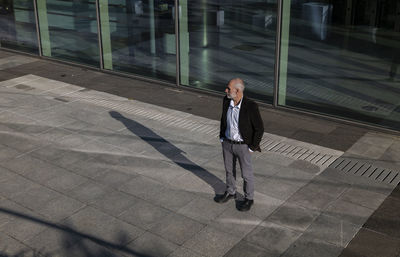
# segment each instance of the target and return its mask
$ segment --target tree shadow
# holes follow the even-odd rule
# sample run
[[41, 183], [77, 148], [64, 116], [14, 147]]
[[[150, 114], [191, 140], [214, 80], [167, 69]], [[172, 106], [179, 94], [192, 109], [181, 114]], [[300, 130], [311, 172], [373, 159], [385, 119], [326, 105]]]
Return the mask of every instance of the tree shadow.
[[123, 231], [119, 232], [113, 242], [107, 241], [97, 236], [95, 236], [81, 232], [74, 228], [72, 224], [60, 224], [54, 223], [26, 214], [9, 209], [0, 207], [0, 212], [17, 218], [22, 220], [26, 220], [48, 228], [62, 232], [60, 243], [61, 246], [52, 252], [41, 249], [32, 249], [28, 248], [16, 251], [15, 253], [7, 253], [7, 248], [0, 249], [0, 257], [49, 257], [62, 254], [62, 256], [71, 257], [79, 256], [86, 257], [117, 257], [123, 254], [128, 256], [149, 257], [154, 257], [154, 256], [144, 253], [139, 252], [127, 247], [127, 244], [136, 239], [129, 239], [127, 233]]
[[183, 153], [186, 153], [159, 135], [154, 132], [150, 129], [135, 121], [127, 118], [118, 112], [114, 111], [109, 111], [110, 116], [124, 124], [129, 131], [136, 135], [149, 144], [156, 150], [163, 155], [176, 164], [180, 167], [190, 172], [200, 178], [214, 189], [215, 194], [221, 193], [221, 190], [224, 190], [225, 183], [219, 178], [202, 167], [193, 162], [183, 155]]

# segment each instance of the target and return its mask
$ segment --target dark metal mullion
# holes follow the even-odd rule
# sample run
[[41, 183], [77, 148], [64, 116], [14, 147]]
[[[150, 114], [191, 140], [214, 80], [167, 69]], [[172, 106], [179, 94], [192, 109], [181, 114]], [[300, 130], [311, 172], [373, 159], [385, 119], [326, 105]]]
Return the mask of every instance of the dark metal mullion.
[[36, 0], [32, 0], [33, 2], [34, 8], [34, 12], [36, 27], [37, 40], [38, 44], [39, 56], [42, 56], [42, 49], [40, 33], [39, 21], [38, 14], [39, 16], [38, 12]]
[[179, 87], [180, 85], [180, 43], [179, 22], [180, 22], [179, 15], [180, 14], [179, 9], [179, 0], [174, 0], [175, 4], [175, 30], [176, 48], [176, 86]]
[[99, 0], [95, 0], [96, 6], [96, 14], [98, 37], [99, 54], [100, 68], [102, 71], [104, 68], [103, 51], [102, 38], [101, 27], [100, 16], [100, 12], [99, 7], [100, 9]]
[[274, 74], [275, 78], [274, 82], [273, 101], [273, 106], [276, 107], [278, 106], [278, 100], [279, 80], [279, 76], [280, 68], [279, 70], [280, 64], [281, 43], [282, 25], [282, 13], [283, 1], [285, 0], [280, 0], [276, 2], [278, 2], [277, 13], [277, 22], [276, 35], [275, 56], [275, 67]]

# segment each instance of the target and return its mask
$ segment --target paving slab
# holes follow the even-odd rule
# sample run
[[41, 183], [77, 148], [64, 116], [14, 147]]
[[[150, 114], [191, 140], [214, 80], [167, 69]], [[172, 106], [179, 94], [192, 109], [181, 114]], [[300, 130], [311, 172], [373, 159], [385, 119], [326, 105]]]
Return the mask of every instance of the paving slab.
[[169, 214], [160, 219], [159, 222], [150, 229], [150, 232], [160, 236], [165, 239], [174, 243], [178, 245], [182, 245], [193, 237], [205, 227], [205, 225], [201, 223], [187, 217], [174, 213], [169, 213]]
[[64, 195], [61, 195], [56, 198], [49, 201], [40, 208], [37, 212], [50, 221], [55, 223], [60, 222], [66, 218], [70, 216], [86, 206], [86, 204], [84, 203]]
[[177, 245], [162, 238], [149, 232], [146, 232], [137, 239], [128, 245], [128, 247], [136, 252], [140, 253], [138, 256], [142, 254], [146, 256], [167, 256], [179, 247]]
[[61, 195], [55, 191], [43, 186], [37, 185], [35, 185], [35, 186], [21, 193], [15, 195], [15, 196], [11, 197], [11, 200], [14, 201], [22, 206], [32, 210], [37, 211], [39, 210], [50, 201], [55, 199]]
[[231, 248], [229, 252], [224, 255], [224, 257], [240, 257], [244, 256], [251, 257], [273, 257], [277, 255], [273, 254], [275, 253], [269, 252], [263, 248], [259, 247], [256, 245], [242, 240], [232, 248]]
[[106, 173], [110, 168], [110, 167], [105, 164], [102, 163], [98, 160], [94, 158], [91, 158], [82, 160], [70, 165], [67, 169], [77, 174], [81, 175], [85, 177], [90, 178], [96, 177]]
[[364, 228], [373, 230], [380, 233], [396, 238], [400, 238], [400, 232], [398, 228], [400, 227], [399, 212], [400, 201], [393, 197], [389, 196], [382, 204], [378, 210], [378, 211], [373, 214], [364, 225]]
[[6, 146], [0, 145], [0, 161], [3, 163], [5, 163], [10, 160], [20, 155], [21, 153], [14, 149]]
[[28, 154], [24, 154], [8, 162], [1, 164], [6, 168], [31, 180], [38, 182], [44, 183], [53, 178], [55, 178], [63, 175], [66, 171], [50, 163], [36, 158]]
[[173, 252], [169, 255], [167, 256], [170, 257], [205, 257], [205, 256], [188, 249], [188, 248], [183, 247], [179, 247]]
[[0, 87], [8, 87], [17, 85], [21, 83], [28, 82], [26, 81], [31, 81], [35, 80], [40, 79], [40, 78], [41, 77], [30, 74], [28, 75], [22, 76], [12, 79], [4, 81], [3, 81], [0, 83]]
[[152, 179], [160, 183], [166, 184], [167, 183], [176, 184], [176, 180], [180, 177], [189, 173], [189, 171], [183, 169], [174, 164], [164, 160], [155, 161], [151, 160], [146, 161], [145, 160], [130, 168], [136, 173]]
[[308, 187], [307, 188], [303, 188], [299, 190], [296, 194], [292, 195], [288, 200], [288, 202], [294, 204], [302, 206], [306, 208], [311, 208], [318, 211], [318, 210], [322, 210], [326, 207], [337, 198], [328, 194], [322, 194], [318, 192], [312, 191], [314, 190]]
[[148, 230], [159, 223], [163, 218], [171, 213], [170, 211], [164, 208], [157, 206], [145, 201], [140, 199], [136, 199], [129, 208], [120, 214], [118, 218], [127, 222], [143, 229]]
[[324, 241], [313, 238], [309, 236], [303, 235], [293, 243], [289, 249], [285, 253], [280, 256], [285, 257], [318, 257], [322, 256], [327, 257], [333, 257], [337, 256], [342, 252], [342, 248]]
[[342, 194], [339, 198], [341, 200], [354, 203], [374, 210], [378, 208], [384, 200], [386, 197], [385, 195], [378, 193], [372, 192], [366, 189], [354, 187], [353, 187], [351, 188], [350, 188]]
[[256, 186], [258, 192], [284, 201], [291, 197], [293, 194], [303, 186], [305, 186], [302, 184], [298, 185], [294, 185], [291, 183], [282, 182], [282, 180], [274, 177], [260, 178], [257, 177], [255, 180], [255, 188]]
[[78, 186], [69, 191], [68, 194], [71, 197], [75, 199], [88, 204], [93, 202], [98, 199], [103, 197], [109, 193], [113, 191], [112, 190], [111, 188], [94, 182], [89, 180], [89, 181]]
[[315, 219], [319, 216], [320, 212], [315, 210], [310, 209], [294, 204], [286, 203], [277, 208], [265, 221], [270, 222], [290, 228], [297, 231], [303, 232], [312, 224]]
[[335, 245], [344, 248], [356, 234], [360, 228], [360, 226], [348, 222], [337, 218], [325, 215], [326, 214], [321, 214], [305, 232], [304, 235], [306, 235]]
[[255, 201], [254, 208], [252, 208], [249, 212], [253, 214], [263, 220], [266, 218], [274, 211], [280, 206], [284, 203], [284, 201], [255, 191], [255, 195], [254, 197]]
[[361, 142], [359, 141], [350, 148], [347, 152], [347, 153], [354, 154], [370, 159], [378, 159], [383, 155], [390, 145], [384, 144], [378, 144], [378, 145]]
[[68, 171], [64, 170], [63, 174], [59, 176], [55, 177], [54, 177], [43, 183], [46, 186], [58, 192], [62, 192], [66, 193], [70, 191], [76, 187], [88, 181], [88, 179], [84, 177]]
[[222, 193], [225, 191], [226, 187], [222, 180], [207, 171], [193, 171], [200, 168], [196, 165], [191, 167], [190, 166], [185, 170], [189, 171], [185, 174], [176, 178], [173, 185], [176, 189], [183, 190], [196, 193], [207, 195], [211, 198], [217, 193]]
[[349, 202], [339, 199], [331, 203], [322, 213], [329, 216], [335, 217], [341, 220], [360, 226], [366, 222], [368, 218], [372, 215], [374, 210], [362, 206], [357, 204]]
[[[8, 222], [0, 227], [0, 231], [9, 236], [16, 239], [21, 242], [26, 241], [34, 237], [47, 228], [39, 223], [31, 219], [32, 216], [26, 216], [26, 212], [20, 213], [26, 218], [16, 218]], [[41, 220], [45, 220], [43, 216], [35, 215], [34, 218]]]
[[5, 234], [0, 232], [0, 254], [6, 256], [32, 256], [34, 251], [34, 250], [26, 245], [15, 239]]
[[108, 194], [101, 198], [100, 198], [92, 203], [90, 205], [94, 206], [104, 212], [115, 217], [117, 217], [131, 207], [136, 204], [139, 199], [136, 198], [118, 191], [113, 191]]
[[176, 213], [180, 209], [185, 206], [198, 197], [199, 197], [198, 194], [188, 191], [176, 189], [172, 187], [166, 186], [161, 191], [156, 194], [152, 195], [148, 198], [149, 201], [154, 204], [175, 212]]
[[0, 113], [0, 118], [2, 122], [1, 125], [1, 131], [6, 132], [10, 132], [31, 133], [35, 133], [42, 132], [48, 129], [48, 127], [44, 126], [42, 126], [39, 124], [34, 120], [19, 114], [13, 113], [10, 111], [7, 111]]
[[[217, 217], [227, 208], [228, 208], [227, 204], [216, 204], [215, 203], [212, 198], [206, 199], [202, 197], [198, 197], [193, 200], [178, 210], [178, 213], [186, 216], [205, 224], [209, 223]], [[235, 204], [232, 200], [228, 204]]]
[[50, 128], [47, 130], [41, 133], [36, 134], [35, 136], [42, 141], [50, 141], [51, 143], [55, 143], [62, 139], [63, 138], [73, 133], [74, 132], [61, 128], [57, 127], [55, 128]]
[[250, 212], [241, 212], [237, 211], [236, 206], [230, 204], [226, 210], [222, 213], [214, 220], [208, 225], [226, 233], [242, 238], [260, 224], [262, 221], [261, 219]]
[[100, 256], [109, 257], [124, 256], [118, 253], [116, 249], [122, 249], [129, 252], [129, 250], [122, 246], [112, 244], [114, 248], [102, 246], [105, 244], [109, 245], [109, 243], [100, 241], [99, 243], [89, 239], [81, 239], [77, 240], [72, 236], [69, 240], [71, 244], [57, 251], [55, 256], [77, 257], [94, 256]]
[[114, 169], [110, 169], [105, 172], [97, 176], [93, 177], [93, 181], [94, 180], [101, 184], [115, 188], [117, 188], [122, 184], [139, 175], [137, 174], [132, 172], [129, 174]]
[[49, 255], [57, 255], [57, 253], [67, 248], [69, 244], [76, 244], [76, 242], [82, 239], [78, 236], [70, 233], [66, 230], [61, 230], [53, 228], [45, 228], [42, 232], [38, 234], [34, 237], [26, 241], [26, 244], [30, 246], [33, 249], [38, 249], [38, 252], [44, 256]]
[[65, 220], [65, 223], [74, 228], [81, 233], [85, 234], [100, 240], [119, 245], [125, 245], [137, 238], [141, 236], [144, 232], [144, 230], [123, 221], [115, 218], [89, 206], [82, 209]]
[[17, 175], [12, 178], [13, 179], [2, 181], [0, 183], [0, 195], [7, 196], [7, 198], [11, 198], [20, 194], [22, 194], [29, 190], [38, 186], [37, 184], [25, 178], [18, 175]]
[[0, 168], [0, 181], [6, 181], [12, 179], [16, 176], [13, 172], [8, 170], [8, 169], [1, 167]]
[[160, 183], [155, 180], [142, 176], [138, 176], [128, 181], [120, 186], [119, 189], [120, 190], [127, 193], [142, 199], [148, 199], [156, 194], [157, 194], [163, 189], [164, 185]]
[[389, 257], [398, 256], [400, 249], [400, 243], [399, 239], [386, 236], [380, 233], [366, 229], [362, 228], [359, 233], [357, 237], [352, 242], [348, 248], [344, 249], [340, 256], [341, 257], [373, 257], [377, 256], [384, 257]]
[[34, 215], [34, 212], [10, 200], [6, 199], [1, 199], [0, 202], [0, 208], [1, 206], [0, 213], [0, 227], [18, 218], [18, 214], [25, 215], [30, 215], [30, 216]]
[[[82, 126], [82, 128], [78, 130], [74, 130], [75, 132], [92, 139], [110, 144], [104, 139], [112, 138], [115, 134], [119, 133], [106, 128], [98, 126], [85, 123], [82, 122], [83, 125], [87, 124], [87, 126]], [[112, 145], [116, 146], [121, 148], [121, 142], [119, 142], [115, 144], [111, 144]], [[129, 141], [129, 138], [124, 140]]]
[[265, 221], [256, 228], [243, 239], [248, 242], [256, 245], [270, 252], [276, 256], [280, 255], [288, 249], [292, 243], [300, 237], [301, 233], [291, 229], [271, 222]]
[[228, 234], [220, 231], [209, 226], [207, 226], [202, 230], [195, 236], [186, 242], [183, 246], [193, 250], [194, 251], [210, 257], [217, 256], [222, 256], [226, 253], [235, 245], [240, 241], [240, 238]]
[[31, 154], [37, 157], [55, 164], [60, 167], [65, 169], [69, 169], [72, 165], [82, 160], [86, 160], [95, 157], [97, 153], [87, 152], [76, 149], [68, 149], [58, 148], [53, 146], [44, 147], [40, 149], [33, 151]]

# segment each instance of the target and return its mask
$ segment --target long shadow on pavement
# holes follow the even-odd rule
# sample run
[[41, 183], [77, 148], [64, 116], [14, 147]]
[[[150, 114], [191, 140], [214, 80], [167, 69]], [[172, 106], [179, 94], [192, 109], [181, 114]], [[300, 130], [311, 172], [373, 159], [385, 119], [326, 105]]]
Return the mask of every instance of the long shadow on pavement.
[[219, 178], [213, 174], [209, 172], [200, 166], [193, 162], [183, 155], [184, 151], [175, 146], [171, 143], [154, 132], [150, 129], [135, 121], [125, 117], [121, 114], [115, 111], [110, 111], [109, 113], [111, 117], [123, 123], [127, 128], [130, 131], [152, 146], [152, 147], [179, 166], [195, 175], [204, 181], [211, 186], [216, 194], [221, 193], [220, 191], [224, 189], [224, 182]]

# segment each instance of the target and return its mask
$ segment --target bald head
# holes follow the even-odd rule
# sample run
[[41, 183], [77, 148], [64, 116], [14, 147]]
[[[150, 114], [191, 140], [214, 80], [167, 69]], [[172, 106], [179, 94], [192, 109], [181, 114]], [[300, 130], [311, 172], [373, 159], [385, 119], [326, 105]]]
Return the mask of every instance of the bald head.
[[234, 101], [236, 106], [239, 103], [243, 96], [243, 92], [245, 87], [244, 84], [243, 80], [239, 78], [235, 78], [231, 80], [230, 80], [227, 87], [226, 87], [225, 91], [227, 98], [235, 100]]
[[245, 88], [244, 81], [242, 79], [238, 78], [233, 78], [235, 79], [230, 80], [229, 84], [233, 85], [234, 87], [242, 92], [243, 92]]

